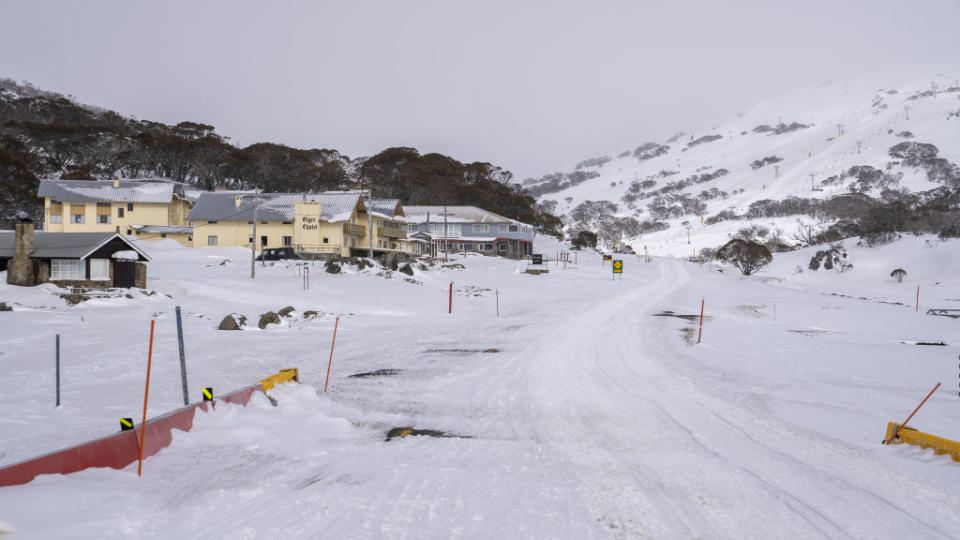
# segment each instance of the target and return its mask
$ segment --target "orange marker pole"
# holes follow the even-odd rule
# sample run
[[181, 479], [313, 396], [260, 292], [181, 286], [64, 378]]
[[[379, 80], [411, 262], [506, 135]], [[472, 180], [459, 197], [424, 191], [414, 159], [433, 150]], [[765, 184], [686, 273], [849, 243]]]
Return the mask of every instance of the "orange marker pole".
[[324, 386], [324, 392], [326, 392], [329, 380], [330, 373], [332, 365], [332, 360], [335, 343], [339, 320], [338, 316], [335, 321], [335, 326], [329, 359], [328, 362], [328, 369]]
[[147, 417], [147, 409], [152, 357], [152, 350], [154, 334], [155, 320], [151, 320], [148, 354], [148, 361], [145, 391], [143, 417], [141, 428], [138, 467], [138, 477], [142, 475], [142, 467], [143, 455], [145, 444], [145, 429]]
[[916, 306], [915, 311], [918, 312], [919, 306], [919, 292], [920, 288], [918, 284], [917, 288], [916, 297]]
[[914, 410], [903, 423], [899, 425], [893, 436], [890, 441], [885, 441], [886, 444], [888, 444], [893, 440], [897, 438], [901, 430], [912, 418], [916, 413], [942, 384], [939, 381], [936, 385], [923, 400]]
[[699, 344], [701, 342], [702, 332], [702, 328], [704, 312], [705, 299], [702, 299], [701, 309], [700, 320], [699, 324], [698, 339], [697, 343]]

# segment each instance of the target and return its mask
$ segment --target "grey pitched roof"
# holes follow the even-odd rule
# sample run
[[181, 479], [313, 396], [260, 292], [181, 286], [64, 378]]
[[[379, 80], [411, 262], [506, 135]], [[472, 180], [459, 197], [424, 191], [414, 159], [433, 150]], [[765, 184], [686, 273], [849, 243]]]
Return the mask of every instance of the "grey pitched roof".
[[[129, 245], [131, 249], [141, 254], [146, 260], [150, 260], [148, 256], [131, 242], [122, 236], [114, 232], [101, 233], [97, 232], [79, 233], [49, 232], [38, 231], [34, 233], [34, 251], [31, 258], [84, 258], [104, 244], [116, 237]], [[0, 231], [0, 258], [13, 258], [15, 249], [15, 231]]]
[[[360, 194], [356, 192], [327, 192], [318, 194], [260, 193], [260, 205], [256, 219], [263, 221], [292, 221], [294, 217], [295, 203], [299, 201], [321, 202], [321, 219], [328, 221], [348, 221], [360, 200]], [[187, 220], [252, 221], [255, 199], [253, 193], [219, 192], [201, 194], [188, 216]], [[236, 206], [235, 199], [239, 196], [243, 197], [240, 207]]]
[[[396, 214], [400, 200], [398, 199], [370, 199], [368, 206], [371, 212], [379, 213], [387, 216], [394, 217]], [[402, 207], [401, 206], [399, 209], [399, 215], [406, 215]]]
[[418, 223], [427, 222], [428, 215], [431, 222], [442, 222], [444, 218], [444, 211], [446, 211], [448, 222], [459, 223], [520, 223], [514, 220], [474, 206], [404, 206], [407, 222]]
[[132, 226], [132, 228], [144, 233], [155, 233], [159, 234], [163, 233], [168, 234], [192, 234], [194, 228], [189, 226], [170, 226], [149, 225], [145, 226]]
[[59, 201], [71, 201], [84, 202], [89, 201], [108, 202], [169, 203], [174, 199], [175, 184], [171, 182], [134, 180], [119, 180], [119, 187], [114, 188], [114, 181], [97, 181], [42, 179], [38, 191], [38, 197], [50, 197]]

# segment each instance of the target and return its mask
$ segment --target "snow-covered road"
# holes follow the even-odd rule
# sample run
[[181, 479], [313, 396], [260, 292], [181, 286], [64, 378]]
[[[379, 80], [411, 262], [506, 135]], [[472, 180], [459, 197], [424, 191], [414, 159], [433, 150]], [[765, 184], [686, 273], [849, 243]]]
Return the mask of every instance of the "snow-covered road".
[[543, 348], [530, 381], [538, 425], [537, 439], [563, 454], [591, 511], [616, 537], [743, 538], [796, 537], [800, 538], [957, 537], [960, 533], [960, 498], [930, 482], [905, 476], [862, 452], [816, 433], [798, 429], [719, 392], [711, 392], [710, 374], [698, 373], [680, 340], [648, 322], [651, 308], [668, 302], [667, 298], [690, 280], [687, 266], [673, 260], [657, 265], [660, 276], [608, 303], [602, 303], [572, 317]]

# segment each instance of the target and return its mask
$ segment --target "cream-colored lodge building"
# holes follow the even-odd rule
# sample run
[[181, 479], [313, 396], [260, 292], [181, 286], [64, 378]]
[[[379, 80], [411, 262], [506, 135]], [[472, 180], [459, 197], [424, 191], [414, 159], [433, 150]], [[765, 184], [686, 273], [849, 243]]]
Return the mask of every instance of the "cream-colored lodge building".
[[[212, 192], [201, 194], [187, 218], [193, 228], [195, 246], [252, 246], [258, 251], [265, 248], [292, 247], [299, 253], [306, 255], [367, 255], [372, 241], [374, 253], [403, 252], [407, 247], [402, 208], [398, 200], [373, 199], [369, 211], [359, 192], [329, 192], [309, 194]], [[371, 239], [369, 226], [372, 219], [373, 226]], [[254, 221], [256, 221], [256, 239], [253, 234]]]
[[187, 246], [193, 245], [192, 233], [184, 221], [193, 204], [183, 194], [182, 185], [167, 181], [133, 180], [94, 181], [80, 180], [60, 180], [42, 179], [38, 191], [38, 196], [44, 199], [44, 230], [50, 232], [113, 232], [152, 240], [164, 238], [174, 239]]

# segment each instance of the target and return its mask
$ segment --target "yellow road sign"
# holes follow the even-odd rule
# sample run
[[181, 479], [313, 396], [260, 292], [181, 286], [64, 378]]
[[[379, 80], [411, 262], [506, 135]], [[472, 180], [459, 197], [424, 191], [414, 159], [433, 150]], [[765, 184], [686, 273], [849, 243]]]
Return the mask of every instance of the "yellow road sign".
[[622, 273], [623, 271], [623, 261], [621, 260], [614, 260], [612, 265], [613, 271], [613, 273], [618, 274]]

